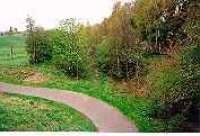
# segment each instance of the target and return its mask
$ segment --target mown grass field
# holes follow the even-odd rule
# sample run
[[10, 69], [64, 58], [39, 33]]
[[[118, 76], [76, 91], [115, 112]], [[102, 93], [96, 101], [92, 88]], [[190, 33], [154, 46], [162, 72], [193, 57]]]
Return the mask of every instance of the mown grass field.
[[23, 65], [28, 64], [28, 59], [27, 54], [25, 50], [25, 40], [23, 36], [0, 36], [0, 65]]
[[84, 116], [78, 112], [71, 108], [63, 104], [58, 103], [46, 100], [39, 98], [25, 96], [17, 95], [4, 94], [0, 94], [0, 131], [95, 131], [96, 129], [95, 127], [90, 120], [89, 120]]
[[[0, 49], [0, 54], [4, 54], [5, 52], [1, 50], [1, 49], [6, 48], [9, 53], [9, 49], [5, 46], [8, 46], [11, 40], [14, 46], [15, 42], [17, 44], [13, 47], [19, 48], [18, 55], [19, 57], [14, 57], [13, 61], [8, 61], [4, 58], [1, 58], [0, 61], [1, 66], [0, 69], [0, 81], [8, 82], [11, 83], [27, 85], [37, 87], [44, 87], [55, 88], [59, 89], [70, 90], [83, 93], [97, 98], [102, 100], [116, 107], [134, 123], [135, 123], [139, 130], [143, 132], [147, 132], [164, 131], [163, 126], [163, 122], [161, 121], [154, 120], [149, 117], [149, 105], [151, 104], [151, 100], [144, 97], [138, 97], [124, 93], [120, 93], [120, 91], [113, 88], [112, 85], [107, 78], [101, 78], [93, 80], [92, 79], [84, 80], [75, 80], [68, 78], [61, 72], [56, 69], [52, 64], [32, 65], [28, 65], [28, 58], [26, 54], [25, 49], [24, 39], [20, 37], [17, 41], [14, 37], [1, 37], [1, 41], [5, 44], [0, 44]], [[26, 82], [24, 81], [28, 75], [33, 72], [39, 72], [43, 74], [46, 80], [42, 82], [38, 83]], [[3, 56], [5, 55], [0, 55]]]

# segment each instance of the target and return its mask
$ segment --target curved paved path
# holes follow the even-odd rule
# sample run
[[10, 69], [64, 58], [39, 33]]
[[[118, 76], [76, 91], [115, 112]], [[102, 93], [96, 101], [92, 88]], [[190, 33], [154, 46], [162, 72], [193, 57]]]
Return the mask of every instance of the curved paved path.
[[0, 82], [0, 92], [5, 92], [10, 93], [27, 95], [40, 97], [59, 102], [61, 102], [72, 107], [85, 115], [91, 120], [100, 132], [137, 132], [138, 130], [128, 119], [115, 108], [95, 98], [79, 93], [68, 91], [52, 89], [42, 88], [22, 87], [23, 86], [13, 85], [9, 84]]

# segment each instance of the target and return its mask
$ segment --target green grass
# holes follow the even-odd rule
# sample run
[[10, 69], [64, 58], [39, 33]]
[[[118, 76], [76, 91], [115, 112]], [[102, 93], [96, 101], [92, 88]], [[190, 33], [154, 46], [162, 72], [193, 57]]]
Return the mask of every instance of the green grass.
[[[1, 36], [0, 39], [0, 64], [5, 65], [23, 65], [28, 64], [28, 58], [27, 54], [25, 50], [25, 40], [23, 36]], [[11, 55], [11, 50], [13, 50], [13, 52]]]
[[6, 46], [10, 45], [17, 46], [25, 45], [24, 41], [25, 43], [25, 40], [23, 36], [0, 36], [0, 46]]
[[90, 120], [89, 120], [84, 116], [78, 112], [71, 108], [63, 104], [58, 103], [38, 98], [25, 96], [17, 95], [0, 94], [0, 131], [95, 131], [96, 129], [95, 127]]

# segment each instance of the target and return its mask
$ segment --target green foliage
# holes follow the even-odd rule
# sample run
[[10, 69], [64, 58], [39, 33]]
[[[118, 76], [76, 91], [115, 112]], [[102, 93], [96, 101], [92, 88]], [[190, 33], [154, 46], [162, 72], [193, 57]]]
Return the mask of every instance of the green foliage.
[[[167, 88], [166, 87], [165, 91], [159, 94], [156, 101], [154, 101], [153, 116], [156, 116], [157, 118], [161, 118], [165, 120], [167, 125], [166, 127], [166, 131], [196, 131], [196, 129], [195, 128], [199, 126], [200, 122], [199, 114], [200, 112], [199, 108], [200, 102], [199, 100], [200, 96], [200, 60], [200, 56], [199, 58], [200, 51], [199, 40], [200, 40], [198, 31], [200, 27], [198, 27], [199, 21], [197, 20], [193, 21], [192, 26], [191, 23], [190, 16], [188, 17], [189, 23], [189, 27], [187, 23], [186, 25], [186, 29], [189, 36], [190, 35], [191, 40], [188, 44], [187, 42], [188, 46], [184, 51], [186, 52], [182, 55], [182, 58], [179, 71], [180, 75], [178, 79], [173, 76], [177, 74], [172, 74], [167, 83], [165, 84]], [[176, 126], [172, 127], [170, 127], [170, 122], [177, 116], [179, 117], [177, 121], [178, 122]], [[166, 75], [160, 82], [168, 79]], [[164, 86], [164, 84], [162, 84], [158, 86]], [[172, 84], [171, 85], [168, 83], [172, 82]]]
[[183, 69], [182, 67], [183, 79], [183, 87], [185, 91], [186, 92], [190, 94], [190, 97], [194, 98], [195, 103], [196, 102], [200, 102], [199, 100], [200, 96], [200, 83], [199, 85], [200, 77], [200, 55], [199, 57], [200, 51], [200, 47], [199, 42], [197, 46], [192, 48], [191, 51], [188, 51], [183, 58], [183, 63], [182, 61]]
[[184, 106], [187, 108], [184, 108], [184, 115], [186, 119], [187, 120], [198, 123], [198, 126], [200, 123], [200, 119], [199, 115], [200, 111], [200, 55], [199, 57], [200, 51], [200, 46], [198, 42], [198, 45], [192, 49], [189, 53], [186, 54], [183, 60], [183, 71], [182, 69], [183, 74], [183, 78], [181, 86], [182, 91], [179, 97], [183, 98], [180, 100], [184, 101]]
[[186, 36], [186, 35], [183, 30], [183, 26], [186, 20], [186, 13], [188, 1], [184, 1], [174, 0], [175, 1], [167, 0], [152, 0], [149, 2], [146, 0], [138, 0], [135, 5], [133, 20], [133, 26], [137, 31], [140, 40], [147, 43], [146, 46], [147, 51], [157, 54], [169, 54], [173, 49], [176, 44], [181, 41], [182, 43]]
[[108, 73], [110, 68], [109, 65], [110, 59], [109, 61], [110, 50], [109, 48], [110, 44], [109, 40], [107, 40], [105, 39], [101, 44], [97, 45], [96, 50], [96, 58], [97, 64], [99, 71], [106, 74]]
[[101, 71], [117, 79], [132, 79], [137, 75], [135, 74], [139, 73], [142, 68], [142, 62], [136, 57], [138, 45], [137, 44], [137, 40], [134, 36], [134, 31], [132, 25], [132, 21], [131, 23], [132, 17], [131, 13], [132, 7], [132, 3], [127, 3], [123, 5], [119, 2], [114, 5], [112, 14], [109, 18], [104, 20], [102, 24], [101, 29], [104, 30], [103, 34], [103, 38], [102, 42], [98, 45], [97, 50], [97, 63], [100, 71]]
[[143, 65], [141, 60], [136, 57], [136, 52], [134, 55], [134, 49], [120, 49], [120, 46], [116, 44], [115, 43], [114, 45], [112, 40], [105, 39], [102, 43], [97, 46], [96, 57], [97, 55], [97, 63], [99, 71], [111, 76], [116, 79], [132, 79], [134, 78], [142, 72]]
[[64, 20], [61, 24], [60, 28], [55, 31], [52, 35], [53, 53], [53, 61], [57, 68], [61, 70], [69, 76], [72, 77], [78, 77], [76, 78], [86, 77], [87, 75], [87, 69], [88, 63], [87, 65], [86, 59], [83, 53], [83, 51], [80, 44], [79, 29], [79, 25], [72, 19], [68, 19], [70, 20]]
[[136, 56], [133, 51], [133, 49], [126, 50], [120, 50], [120, 47], [114, 46], [112, 49], [113, 52], [111, 52], [110, 61], [110, 68], [111, 68], [109, 72], [110, 72], [113, 77], [119, 79], [132, 79], [137, 77], [138, 75], [139, 77], [139, 73], [142, 72], [143, 66], [142, 61], [138, 58]]
[[[199, 45], [200, 41], [199, 35], [200, 31], [199, 10], [199, 0], [138, 0], [134, 2], [122, 4], [118, 3], [114, 6], [112, 14], [101, 23], [94, 25], [79, 25], [75, 20], [71, 19], [63, 21], [58, 29], [50, 31], [50, 36], [44, 39], [43, 31], [37, 30], [34, 26], [34, 20], [28, 19], [29, 24], [27, 28], [31, 38], [29, 45], [34, 45], [30, 49], [29, 53], [34, 61], [38, 53], [38, 61], [49, 60], [48, 57], [44, 58], [44, 53], [48, 52], [50, 57], [53, 52], [53, 64], [48, 64], [36, 66], [38, 70], [50, 76], [50, 80], [40, 84], [37, 86], [53, 87], [63, 89], [68, 89], [85, 93], [101, 99], [117, 107], [132, 120], [135, 120], [141, 130], [148, 131], [158, 130], [161, 131], [178, 131], [189, 130], [182, 124], [188, 124], [188, 121], [195, 120], [199, 120], [199, 100], [200, 96], [199, 87]], [[154, 101], [147, 101], [123, 95], [115, 92], [107, 82], [108, 81], [97, 80], [97, 76], [96, 72], [97, 68], [101, 72], [115, 79], [119, 79], [124, 81], [137, 78], [145, 81], [139, 91], [148, 90]], [[22, 83], [26, 75], [19, 69], [19, 71], [11, 71], [1, 68], [4, 72], [0, 73], [1, 80], [13, 82]], [[87, 76], [90, 71], [95, 80], [91, 81], [81, 80], [75, 81], [67, 79], [66, 75], [79, 79]], [[158, 118], [160, 125], [154, 125], [159, 128], [151, 128], [153, 125], [147, 112], [149, 110], [154, 121]], [[179, 51], [178, 49], [187, 51], [182, 60], [175, 58], [181, 54], [175, 54], [174, 51]], [[148, 69], [147, 77], [140, 76], [144, 69]], [[176, 45], [185, 45], [190, 48], [181, 47]], [[39, 45], [45, 43], [45, 48], [36, 45]], [[150, 51], [155, 54], [150, 54], [144, 50]], [[146, 59], [153, 57], [150, 55], [154, 55], [155, 59]], [[163, 56], [157, 56], [157, 54], [166, 54]], [[146, 58], [140, 54], [147, 54]], [[53, 66], [57, 69], [48, 69]], [[151, 66], [144, 64], [143, 60]], [[34, 38], [37, 39], [35, 44]], [[52, 47], [47, 45], [53, 45]]]
[[46, 61], [50, 61], [52, 58], [52, 49], [50, 41], [50, 39], [47, 32], [42, 29], [44, 28], [34, 28], [33, 32], [29, 33], [28, 34], [26, 40], [27, 48], [27, 52], [29, 55], [29, 61], [31, 64], [35, 64], [42, 63]]
[[[196, 126], [189, 127], [184, 125], [186, 121], [188, 125], [190, 123], [197, 124], [197, 126], [200, 122], [199, 114], [200, 110], [199, 111], [200, 97], [200, 89], [199, 91], [200, 85], [200, 57], [199, 59], [200, 47], [198, 46], [189, 51], [186, 55], [184, 55], [181, 66], [182, 70], [182, 74], [179, 80], [178, 80], [171, 86], [168, 85], [168, 89], [160, 95], [158, 107], [154, 108], [157, 110], [153, 113], [157, 113], [156, 117], [160, 118], [165, 119], [166, 123], [170, 125], [170, 122], [174, 117], [179, 116], [179, 120], [176, 121], [180, 122], [172, 129], [173, 128], [168, 128], [169, 126], [166, 126], [166, 131], [172, 130], [173, 131], [195, 131], [195, 127], [198, 127]], [[171, 79], [173, 79], [172, 76]]]
[[180, 64], [176, 62], [180, 62], [179, 57], [175, 59], [178, 59], [174, 62], [175, 61], [171, 58], [167, 57], [159, 57], [155, 56], [155, 57], [148, 60], [149, 63], [151, 63], [149, 68], [148, 66], [148, 68], [149, 72], [147, 76], [147, 79], [150, 83], [150, 96], [153, 100], [153, 102], [150, 106], [150, 113], [152, 117], [155, 117], [161, 119], [166, 125], [163, 131], [170, 131], [166, 129], [170, 123], [168, 121], [172, 119], [174, 117], [172, 116], [171, 116], [169, 108], [170, 106], [166, 104], [169, 102], [171, 102], [172, 99], [168, 99], [167, 95], [168, 96], [174, 96], [172, 93], [172, 89], [180, 87], [178, 85], [178, 84], [181, 79], [181, 75]]
[[52, 46], [51, 46], [49, 37], [47, 32], [41, 27], [35, 27], [35, 21], [30, 17], [29, 16], [26, 20], [27, 24], [27, 32], [26, 30], [27, 35], [26, 36], [27, 52], [29, 55], [29, 61], [31, 64], [35, 64], [42, 63], [46, 61], [48, 61], [52, 59]]

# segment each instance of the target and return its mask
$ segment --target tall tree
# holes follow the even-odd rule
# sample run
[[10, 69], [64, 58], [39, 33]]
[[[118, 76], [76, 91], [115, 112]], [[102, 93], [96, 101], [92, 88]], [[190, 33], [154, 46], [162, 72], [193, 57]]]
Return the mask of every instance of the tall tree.
[[176, 40], [182, 37], [184, 39], [185, 33], [184, 35], [183, 30], [182, 28], [185, 22], [186, 15], [185, 12], [185, 7], [189, 1], [185, 0], [173, 0], [175, 1], [167, 0], [152, 0], [149, 2], [146, 0], [140, 0], [136, 2], [134, 12], [134, 26], [138, 31], [139, 32], [141, 41], [145, 41], [146, 43], [146, 48], [150, 51], [154, 53], [161, 54], [168, 54], [169, 49], [173, 49], [173, 48], [178, 41]]
[[60, 69], [66, 74], [71, 77], [75, 77], [78, 79], [87, 75], [87, 64], [85, 60], [84, 55], [81, 49], [80, 42], [81, 41], [79, 33], [80, 27], [79, 23], [77, 23], [75, 19], [66, 19], [61, 22], [59, 29], [58, 28], [52, 36], [53, 48], [53, 59], [54, 63], [58, 69]]
[[134, 30], [132, 26], [132, 17], [131, 12], [133, 9], [133, 3], [126, 3], [123, 5], [119, 2], [117, 2], [114, 6], [112, 14], [109, 18], [105, 19], [103, 23], [101, 24], [104, 31], [103, 35], [106, 37], [103, 39], [109, 41], [107, 42], [103, 42], [101, 46], [105, 46], [105, 43], [109, 44], [107, 48], [108, 48], [109, 52], [109, 66], [105, 66], [110, 70], [106, 70], [114, 77], [116, 77], [120, 79], [129, 79], [134, 77], [137, 71], [137, 63], [139, 67], [138, 59], [134, 58], [137, 53], [136, 48], [137, 41], [134, 35]]

